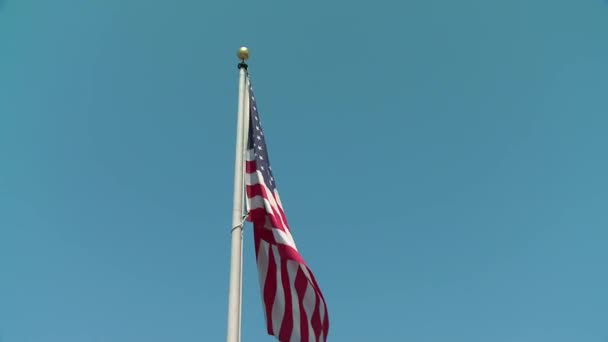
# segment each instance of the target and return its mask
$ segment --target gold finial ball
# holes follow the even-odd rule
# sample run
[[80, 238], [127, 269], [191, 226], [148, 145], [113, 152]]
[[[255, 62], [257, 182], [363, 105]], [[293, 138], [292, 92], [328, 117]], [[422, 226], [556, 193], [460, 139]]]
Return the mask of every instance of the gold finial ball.
[[238, 58], [243, 61], [247, 60], [249, 57], [249, 51], [247, 47], [240, 47], [237, 53]]

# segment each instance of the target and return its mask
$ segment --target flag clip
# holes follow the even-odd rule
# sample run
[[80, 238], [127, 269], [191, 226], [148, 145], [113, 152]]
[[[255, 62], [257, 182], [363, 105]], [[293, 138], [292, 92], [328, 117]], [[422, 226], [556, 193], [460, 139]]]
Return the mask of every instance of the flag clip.
[[231, 232], [237, 229], [243, 229], [244, 224], [246, 221], [248, 217], [249, 213], [246, 213], [243, 217], [241, 223], [231, 229]]

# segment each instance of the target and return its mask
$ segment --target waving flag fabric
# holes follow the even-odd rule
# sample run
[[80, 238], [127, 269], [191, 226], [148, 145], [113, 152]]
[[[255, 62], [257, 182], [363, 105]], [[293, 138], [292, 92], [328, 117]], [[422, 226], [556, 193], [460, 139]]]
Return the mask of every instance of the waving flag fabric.
[[281, 342], [323, 342], [327, 340], [329, 320], [326, 302], [312, 272], [296, 248], [278, 192], [269, 161], [267, 148], [251, 83], [248, 81], [250, 108], [248, 142], [246, 154], [246, 189], [248, 220], [253, 223], [256, 258], [268, 334], [274, 336]]

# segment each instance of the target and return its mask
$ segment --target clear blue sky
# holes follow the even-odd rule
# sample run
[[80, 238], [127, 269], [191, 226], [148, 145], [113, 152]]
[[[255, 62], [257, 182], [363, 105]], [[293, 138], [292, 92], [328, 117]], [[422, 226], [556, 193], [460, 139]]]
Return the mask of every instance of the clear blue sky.
[[[600, 0], [308, 1], [0, 0], [0, 342], [101, 342], [222, 341], [225, 337], [237, 86], [236, 49], [243, 44], [251, 48], [250, 68], [278, 186], [298, 247], [314, 271], [327, 299], [331, 322], [329, 341], [504, 342], [608, 342], [608, 5]], [[246, 234], [244, 268], [243, 342], [274, 340], [266, 336], [250, 234]]]

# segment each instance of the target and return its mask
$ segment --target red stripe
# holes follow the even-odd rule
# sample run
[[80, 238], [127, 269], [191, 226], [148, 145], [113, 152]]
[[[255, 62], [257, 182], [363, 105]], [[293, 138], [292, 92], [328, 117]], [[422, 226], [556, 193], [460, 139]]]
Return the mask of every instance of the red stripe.
[[249, 210], [248, 219], [251, 222], [262, 222], [262, 225], [265, 220], [267, 213], [265, 209], [266, 208], [258, 208], [254, 209]]
[[256, 164], [255, 160], [253, 161], [246, 161], [245, 163], [245, 167], [246, 173], [253, 173], [255, 172], [257, 167]]
[[299, 307], [300, 309], [300, 331], [301, 341], [309, 341], [308, 318], [303, 304], [308, 282], [306, 276], [299, 266], [298, 269], [294, 283], [294, 284], [300, 305]]
[[[255, 239], [259, 239], [264, 241], [272, 245], [278, 245], [275, 240], [272, 230], [265, 228], [262, 224], [256, 223], [254, 223]], [[280, 257], [280, 254], [279, 256], [276, 257]]]
[[[282, 342], [290, 341], [293, 333], [294, 324], [298, 324], [300, 329], [299, 341], [308, 341], [312, 335], [315, 341], [321, 341], [321, 335], [326, 341], [329, 328], [329, 321], [327, 305], [314, 276], [299, 253], [296, 249], [279, 241], [275, 237], [273, 229], [277, 229], [289, 235], [289, 227], [285, 212], [278, 199], [278, 194], [272, 193], [265, 187], [263, 177], [258, 173], [256, 160], [245, 162], [246, 173], [251, 174], [257, 173], [257, 183], [246, 185], [246, 194], [248, 199], [258, 196], [268, 201], [276, 203], [277, 207], [263, 203], [263, 208], [250, 208], [247, 219], [252, 222], [254, 227], [254, 239], [256, 251], [256, 259], [259, 259], [259, 253], [268, 253], [265, 278], [262, 283], [264, 308], [268, 333]], [[284, 303], [276, 303], [284, 308], [283, 316], [279, 318], [279, 331], [274, 331], [273, 326], [272, 307], [280, 297], [278, 291], [282, 291]], [[312, 313], [308, 317], [303, 304], [307, 289], [313, 290], [315, 298], [315, 306]], [[299, 264], [295, 277], [293, 286], [290, 282], [287, 264], [290, 260]], [[299, 304], [300, 322], [294, 322], [293, 310], [294, 300]], [[263, 241], [269, 244], [268, 250], [259, 251]], [[296, 298], [292, 298], [292, 285], [295, 290]], [[280, 271], [281, 284], [276, 285]], [[276, 268], [279, 260], [281, 265], [280, 269]], [[275, 254], [273, 247], [277, 248], [278, 254]], [[304, 266], [309, 273], [304, 273]]]
[[286, 215], [282, 207], [279, 203], [279, 201], [273, 193], [272, 195], [274, 199], [277, 204], [278, 216], [279, 214], [283, 222], [285, 222], [285, 228], [289, 230], [289, 226]]
[[260, 196], [266, 198], [268, 197], [264, 188], [263, 185], [258, 183], [259, 184], [250, 184], [246, 185], [246, 194], [248, 198], [252, 198], [258, 196]]
[[306, 264], [299, 252], [292, 247], [281, 243], [277, 243], [277, 242], [271, 229], [265, 228], [262, 224], [258, 222], [254, 222], [254, 240], [262, 240], [274, 246], [276, 246], [279, 252], [279, 256], [278, 257], [282, 260], [292, 260], [300, 264], [305, 265]]
[[256, 262], [259, 257], [261, 242], [263, 240], [258, 237], [259, 233], [257, 233], [258, 229], [257, 230], [254, 224], [254, 242], [255, 248]]
[[[324, 338], [327, 339], [328, 332], [329, 328], [329, 320], [327, 308], [327, 305], [325, 304], [324, 318], [323, 325]], [[319, 292], [320, 294], [320, 291]]]
[[[253, 191], [257, 191], [258, 195], [262, 196], [265, 198], [272, 198], [277, 205], [278, 209], [278, 213], [285, 224], [284, 229], [289, 229], [286, 215], [284, 211], [276, 197], [275, 194], [268, 191], [259, 183], [253, 184], [247, 184], [247, 196], [250, 198], [256, 195], [250, 195], [248, 188], [251, 186], [259, 186], [263, 189], [257, 190], [251, 190]], [[255, 161], [246, 161], [246, 173], [252, 174], [256, 173], [257, 165]]]
[[265, 306], [265, 310], [267, 321], [267, 330], [269, 334], [274, 335], [272, 324], [272, 309], [274, 302], [277, 289], [276, 264], [274, 258], [274, 254], [272, 250], [269, 245], [268, 256], [268, 265], [267, 269], [266, 278], [264, 281], [263, 293], [263, 297]]
[[284, 294], [285, 302], [285, 312], [278, 337], [279, 341], [290, 341], [293, 328], [293, 309], [291, 293], [291, 287], [289, 283], [289, 279], [286, 260], [281, 260], [281, 272], [282, 290]]
[[[248, 198], [252, 198], [258, 196], [263, 197], [261, 198], [267, 199], [271, 197], [276, 200], [266, 189], [263, 185], [258, 183], [259, 184], [247, 185], [246, 188], [246, 193]], [[283, 230], [287, 229], [286, 225], [280, 220], [277, 218], [281, 216], [280, 212], [277, 212], [273, 206], [269, 206], [269, 207], [265, 205], [267, 212], [270, 211], [269, 215], [272, 223], [273, 227]], [[280, 208], [278, 209], [282, 212]]]
[[310, 269], [310, 268], [307, 267], [308, 273], [309, 273], [310, 279], [314, 286], [317, 290], [318, 294], [323, 300], [325, 303], [325, 300], [320, 290], [319, 290], [320, 288], [318, 284], [314, 275]]
[[[278, 337], [280, 341], [288, 341], [292, 332], [294, 323], [300, 325], [302, 341], [307, 341], [311, 333], [319, 342], [321, 335], [327, 337], [329, 322], [326, 303], [311, 270], [307, 267], [299, 253], [289, 246], [276, 243], [271, 229], [265, 228], [261, 221], [256, 221], [254, 225], [254, 238], [256, 246], [260, 245], [262, 240], [267, 241], [270, 245], [277, 247], [279, 254], [275, 255], [273, 249], [269, 250], [269, 262], [265, 281], [263, 286], [264, 290], [264, 301], [267, 320], [267, 329], [269, 334]], [[297, 299], [291, 297], [291, 287], [288, 276], [287, 265], [288, 260], [292, 260], [301, 264], [300, 268], [306, 266], [309, 276], [308, 278], [302, 269], [298, 269], [294, 285], [298, 296], [297, 300], [300, 304], [300, 322], [293, 321], [293, 300]], [[272, 328], [272, 307], [276, 298], [276, 290], [283, 291], [285, 300], [284, 307], [284, 314], [279, 332], [274, 332]], [[307, 317], [304, 309], [303, 302], [307, 286], [311, 286], [316, 296], [316, 304], [311, 317]], [[280, 288], [276, 288], [277, 274], [280, 270], [282, 280]], [[321, 321], [320, 302], [325, 304], [323, 312], [324, 317]], [[276, 258], [281, 260], [281, 270], [276, 269]], [[312, 333], [308, 328], [308, 320], [313, 328]]]
[[[327, 310], [327, 304], [320, 289], [316, 279], [310, 268], [306, 267], [308, 271], [310, 281], [312, 284], [315, 291], [315, 295], [317, 296], [317, 306], [315, 309], [315, 318], [312, 323], [312, 324], [318, 339], [320, 333], [323, 332], [323, 336], [327, 337], [327, 333], [329, 330], [329, 316]], [[323, 322], [321, 322], [321, 316], [320, 312], [321, 308], [319, 301], [322, 301], [325, 309], [323, 311]]]
[[280, 256], [282, 260], [292, 260], [298, 263], [305, 265], [305, 263], [303, 259], [296, 249], [294, 249], [290, 246], [283, 244], [276, 244], [277, 247], [279, 251]]
[[320, 303], [319, 299], [317, 295], [317, 302], [315, 303], [315, 307], [311, 318], [311, 322], [316, 340], [319, 340], [320, 336], [322, 332], [322, 325], [320, 313], [320, 307], [321, 301]]
[[251, 211], [251, 222], [266, 222], [266, 218], [270, 221], [270, 225], [274, 228], [282, 231], [286, 231], [281, 221], [277, 217], [277, 213], [276, 215], [274, 211], [268, 214], [267, 209], [261, 208], [257, 208]]

